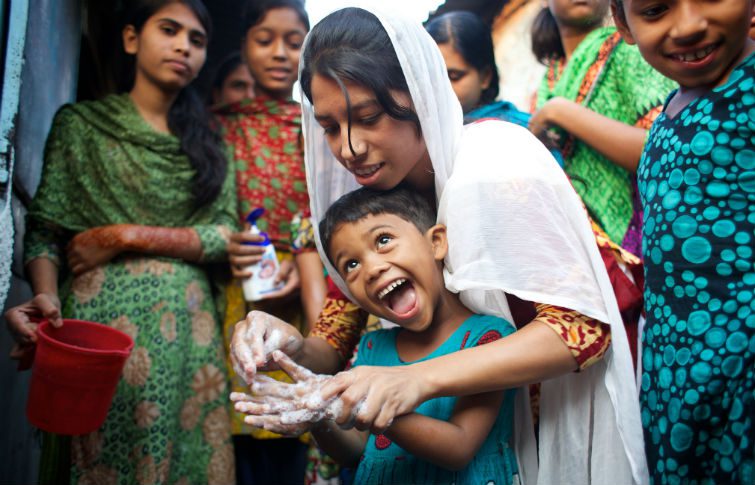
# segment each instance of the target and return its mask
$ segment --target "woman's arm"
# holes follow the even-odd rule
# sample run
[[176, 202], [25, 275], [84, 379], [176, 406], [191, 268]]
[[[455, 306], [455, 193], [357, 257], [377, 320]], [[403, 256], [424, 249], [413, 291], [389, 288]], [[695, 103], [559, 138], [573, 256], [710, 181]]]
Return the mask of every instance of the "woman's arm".
[[327, 287], [324, 275], [324, 269], [318, 253], [315, 251], [305, 251], [295, 255], [295, 259], [299, 272], [301, 283], [301, 300], [304, 308], [308, 330], [311, 331], [315, 326], [324, 304], [327, 292]]
[[92, 269], [96, 266], [106, 263], [123, 252], [131, 252], [182, 259], [191, 262], [199, 262], [203, 255], [203, 249], [199, 234], [192, 228], [170, 228], [154, 226], [146, 226], [130, 224], [116, 224], [93, 228], [77, 234], [70, 242], [67, 249], [68, 264], [72, 272], [77, 275]]
[[385, 435], [411, 454], [445, 469], [458, 470], [465, 468], [474, 457], [492, 429], [500, 410], [504, 397], [504, 392], [498, 391], [459, 398], [449, 421], [444, 421], [415, 413], [409, 414], [396, 418], [391, 426], [385, 431]]
[[352, 411], [358, 403], [365, 402], [356, 417], [355, 426], [359, 429], [370, 429], [374, 432], [381, 432], [386, 429], [395, 417], [411, 412], [421, 403], [432, 398], [442, 396], [460, 396], [513, 388], [565, 374], [578, 368], [577, 362], [562, 338], [543, 322], [535, 320], [517, 332], [491, 343], [400, 368], [373, 367], [361, 366], [339, 374], [323, 387], [322, 393], [325, 400], [339, 394], [344, 404], [342, 413], [336, 422], [343, 424], [349, 421]]
[[560, 97], [555, 97], [544, 104], [541, 109], [534, 113], [529, 124], [530, 131], [542, 139], [550, 127], [557, 126], [573, 135], [616, 164], [631, 172], [635, 172], [641, 157], [647, 134], [647, 130], [626, 124], [595, 112], [579, 104]]

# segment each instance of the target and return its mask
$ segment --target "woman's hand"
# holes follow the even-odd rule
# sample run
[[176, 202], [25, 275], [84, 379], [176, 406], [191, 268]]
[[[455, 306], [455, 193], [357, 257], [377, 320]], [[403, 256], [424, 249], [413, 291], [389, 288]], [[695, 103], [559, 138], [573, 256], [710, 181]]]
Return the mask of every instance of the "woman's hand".
[[384, 432], [392, 423], [395, 417], [412, 412], [420, 404], [431, 397], [427, 384], [419, 373], [412, 366], [392, 367], [359, 366], [338, 374], [323, 384], [321, 398], [327, 402], [336, 397], [342, 402], [341, 412], [336, 415], [335, 421], [342, 427], [352, 425], [361, 430], [368, 430], [377, 434]]
[[97, 227], [83, 231], [75, 236], [69, 243], [67, 247], [67, 256], [68, 264], [73, 274], [77, 276], [111, 260], [126, 249], [127, 232], [129, 225], [125, 224], [117, 224]]
[[248, 278], [252, 274], [244, 269], [247, 267], [260, 261], [265, 247], [246, 243], [257, 243], [261, 242], [265, 239], [258, 234], [252, 234], [247, 231], [243, 232], [233, 233], [227, 246], [227, 251], [233, 277], [241, 279]]
[[230, 347], [231, 359], [234, 369], [247, 383], [251, 383], [255, 377], [257, 369], [266, 370], [272, 370], [278, 368], [270, 358], [273, 351], [280, 350], [290, 356], [296, 356], [303, 346], [303, 337], [296, 328], [273, 316], [259, 311], [249, 312], [245, 320], [238, 322], [235, 326]]
[[561, 97], [554, 97], [548, 101], [537, 111], [531, 117], [528, 126], [529, 130], [545, 144], [551, 148], [555, 140], [553, 139], [558, 136], [548, 131], [555, 126], [560, 126], [560, 117], [566, 106], [573, 103]]
[[329, 403], [323, 400], [320, 393], [321, 386], [333, 377], [322, 375], [317, 375], [293, 362], [290, 358], [280, 351], [276, 351], [271, 354], [274, 360], [292, 379], [294, 383], [281, 382], [264, 375], [256, 375], [251, 385], [252, 395], [240, 393], [231, 393], [230, 398], [234, 403], [236, 411], [248, 414], [244, 419], [247, 424], [273, 432], [289, 436], [297, 436], [310, 430], [314, 424], [327, 419], [333, 419], [340, 410], [340, 404], [333, 398]]
[[280, 267], [275, 282], [276, 285], [283, 283], [282, 288], [265, 296], [263, 299], [284, 299], [296, 295], [301, 283], [298, 270], [293, 260], [285, 260], [280, 263]]
[[24, 370], [30, 366], [37, 339], [37, 331], [38, 323], [34, 320], [48, 319], [55, 328], [63, 326], [60, 309], [60, 302], [56, 294], [40, 293], [31, 300], [6, 311], [4, 316], [9, 330], [15, 341], [10, 354], [11, 358], [19, 361], [19, 370]]

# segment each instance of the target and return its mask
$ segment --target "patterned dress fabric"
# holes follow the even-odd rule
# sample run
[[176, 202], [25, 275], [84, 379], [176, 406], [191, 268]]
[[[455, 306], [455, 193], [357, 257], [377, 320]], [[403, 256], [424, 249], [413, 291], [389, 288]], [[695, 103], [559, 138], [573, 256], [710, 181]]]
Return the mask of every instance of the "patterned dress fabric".
[[[71, 482], [82, 484], [119, 483], [123, 484], [230, 483], [234, 480], [226, 379], [213, 280], [208, 263], [225, 262], [227, 237], [236, 228], [235, 193], [231, 170], [216, 201], [196, 209], [191, 192], [194, 170], [180, 148], [177, 137], [157, 132], [142, 119], [127, 94], [62, 107], [56, 116], [47, 142], [42, 180], [28, 215], [25, 245], [25, 261], [43, 257], [58, 263], [63, 317], [95, 321], [121, 330], [133, 337], [136, 345], [125, 367], [106, 421], [97, 432], [71, 438]], [[191, 263], [177, 259], [126, 253], [75, 278], [67, 271], [63, 249], [73, 235], [94, 227], [119, 223], [194, 228], [202, 242], [203, 262]], [[56, 468], [55, 456], [43, 456], [43, 463]], [[52, 475], [56, 484], [68, 478]]]
[[755, 56], [751, 56], [733, 71], [727, 83], [696, 99], [672, 118], [661, 113], [653, 126], [638, 172], [645, 216], [644, 255], [646, 270], [645, 296], [647, 319], [643, 334], [641, 397], [642, 415], [649, 467], [653, 483], [754, 484], [755, 436], [755, 274], [753, 251], [755, 244]]
[[[499, 414], [488, 436], [475, 456], [465, 469], [458, 471], [444, 469], [410, 454], [384, 435], [370, 435], [356, 473], [354, 484], [451, 484], [510, 485], [517, 470], [515, 454], [509, 445], [513, 429], [514, 399], [515, 390], [508, 390], [505, 395]], [[514, 326], [498, 317], [474, 315], [468, 319], [439, 347], [426, 357], [416, 362], [427, 360], [468, 348], [489, 343], [514, 332]], [[400, 366], [414, 363], [401, 360], [396, 349], [396, 338], [403, 329], [397, 327], [387, 330], [380, 330], [366, 334], [359, 344], [359, 352], [355, 365]], [[446, 422], [451, 418], [457, 397], [443, 397], [426, 401], [414, 411]]]
[[[565, 66], [562, 60], [554, 60], [542, 81], [538, 92], [536, 104], [538, 109], [553, 97], [562, 97], [580, 104], [597, 113], [633, 126], [648, 128], [659, 112], [664, 99], [676, 84], [661, 75], [645, 62], [636, 47], [626, 44], [613, 26], [592, 31], [579, 45]], [[638, 255], [641, 251], [640, 230], [642, 222], [632, 174], [607, 159], [580, 141], [562, 132], [561, 148], [565, 162], [564, 167], [578, 193], [590, 212], [591, 217], [605, 230], [611, 240], [621, 242], [621, 246]]]
[[[259, 206], [266, 210], [257, 223], [258, 228], [269, 235], [275, 246], [279, 261], [292, 259], [291, 223], [295, 215], [309, 210], [309, 204], [301, 140], [301, 106], [293, 100], [281, 101], [263, 97], [259, 97], [219, 107], [216, 112], [226, 144], [232, 154], [232, 163], [235, 168], [238, 218], [243, 226], [247, 214]], [[245, 317], [249, 310], [262, 310], [302, 329], [304, 322], [303, 310], [297, 300], [245, 302], [239, 280], [234, 280], [226, 288], [227, 309], [224, 320], [224, 332], [226, 347], [230, 344], [234, 325]], [[249, 434], [259, 439], [279, 438], [280, 435], [250, 426], [244, 422], [244, 414], [231, 409], [233, 435]], [[228, 368], [233, 392], [249, 392], [248, 386], [234, 371], [228, 358]], [[267, 373], [280, 380], [289, 380], [283, 371]]]
[[225, 141], [232, 151], [232, 161], [236, 169], [239, 217], [242, 221], [253, 208], [262, 207], [267, 211], [257, 222], [258, 229], [268, 233], [276, 248], [290, 251], [290, 224], [294, 215], [309, 208], [301, 135], [301, 106], [293, 100], [281, 101], [260, 97], [219, 108], [218, 115]]

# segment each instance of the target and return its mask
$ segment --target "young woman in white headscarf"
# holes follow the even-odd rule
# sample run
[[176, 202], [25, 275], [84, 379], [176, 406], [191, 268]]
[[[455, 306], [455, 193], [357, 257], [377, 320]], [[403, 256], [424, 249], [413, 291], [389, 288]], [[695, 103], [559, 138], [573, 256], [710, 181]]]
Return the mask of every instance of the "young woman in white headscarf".
[[[524, 128], [493, 119], [464, 126], [461, 107], [448, 79], [443, 59], [434, 41], [418, 24], [349, 7], [329, 15], [312, 30], [305, 44], [300, 75], [307, 174], [313, 218], [320, 220], [331, 203], [360, 185], [387, 190], [403, 182], [425, 196], [438, 208], [438, 221], [448, 227], [449, 251], [445, 261], [445, 283], [474, 312], [501, 316], [517, 323], [521, 330], [496, 342], [420, 363], [398, 367], [359, 367], [330, 378], [322, 390], [324, 399], [339, 395], [344, 409], [336, 419], [340, 424], [352, 419], [359, 429], [386, 430], [394, 417], [410, 412], [421, 402], [439, 396], [458, 396], [541, 383], [537, 445], [526, 391], [518, 393], [516, 445], [520, 477], [524, 483], [646, 483], [647, 474], [633, 365], [616, 298], [587, 215], [573, 187], [546, 148]], [[359, 333], [360, 311], [333, 288], [317, 328], [306, 340], [292, 327], [268, 315], [254, 312], [236, 326], [231, 350], [237, 371], [251, 383], [257, 368], [272, 368], [271, 351], [280, 349], [314, 372], [333, 373], [341, 369]], [[524, 321], [511, 313], [515, 306], [532, 310]], [[279, 430], [292, 432], [304, 429], [280, 422]], [[328, 269], [339, 288], [346, 292], [333, 267]]]

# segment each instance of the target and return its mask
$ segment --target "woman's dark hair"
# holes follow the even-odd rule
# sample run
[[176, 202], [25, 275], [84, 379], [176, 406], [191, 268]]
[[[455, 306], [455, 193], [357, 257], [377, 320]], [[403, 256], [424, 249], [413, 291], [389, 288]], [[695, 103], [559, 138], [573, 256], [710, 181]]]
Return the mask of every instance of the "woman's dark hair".
[[411, 106], [402, 106], [391, 96], [391, 91], [409, 94], [407, 82], [389, 36], [376, 16], [366, 10], [351, 7], [339, 10], [329, 15], [316, 25], [309, 34], [302, 59], [303, 67], [300, 77], [301, 87], [308, 99], [312, 102], [312, 78], [317, 74], [333, 80], [339, 85], [344, 94], [347, 106], [349, 145], [354, 154], [350, 138], [351, 128], [351, 108], [349, 96], [344, 83], [349, 82], [360, 85], [374, 92], [377, 102], [388, 115], [399, 121], [411, 121], [416, 126], [417, 136], [422, 135], [418, 116]]
[[320, 235], [327, 257], [335, 264], [330, 257], [332, 237], [340, 225], [348, 223], [355, 223], [371, 215], [388, 214], [394, 215], [414, 225], [420, 232], [424, 233], [436, 223], [436, 214], [433, 206], [416, 191], [402, 183], [394, 188], [386, 191], [363, 187], [342, 196], [328, 208], [319, 226]]
[[231, 53], [221, 60], [215, 71], [212, 83], [212, 90], [222, 90], [223, 84], [228, 76], [238, 67], [244, 64], [240, 52], [236, 51]]
[[[220, 193], [228, 170], [226, 157], [222, 149], [222, 141], [219, 134], [211, 128], [209, 121], [211, 117], [204, 103], [192, 84], [181, 90], [168, 113], [168, 128], [180, 141], [181, 150], [185, 153], [195, 171], [192, 190], [196, 207], [202, 207], [214, 201]], [[173, 3], [180, 3], [190, 8], [194, 13], [206, 32], [208, 39], [211, 34], [212, 26], [211, 17], [201, 0], [140, 0], [133, 3], [124, 18], [124, 26], [131, 25], [139, 33], [147, 20], [164, 6]], [[123, 90], [132, 89], [135, 73], [135, 60], [131, 59], [127, 86]]]
[[268, 11], [279, 8], [288, 8], [294, 10], [308, 33], [310, 29], [309, 18], [302, 0], [247, 0], [242, 19], [242, 32], [245, 34], [252, 27], [259, 23], [264, 17]]
[[439, 45], [450, 43], [466, 62], [483, 75], [487, 72], [491, 72], [491, 78], [489, 86], [481, 92], [480, 105], [491, 104], [499, 94], [499, 76], [495, 60], [491, 29], [480, 17], [470, 11], [453, 11], [435, 18], [425, 25], [426, 30]]
[[548, 7], [544, 6], [534, 19], [531, 32], [532, 42], [532, 50], [537, 60], [543, 64], [547, 65], [557, 59], [561, 59], [565, 57], [565, 53], [561, 39], [559, 29], [555, 18]]

